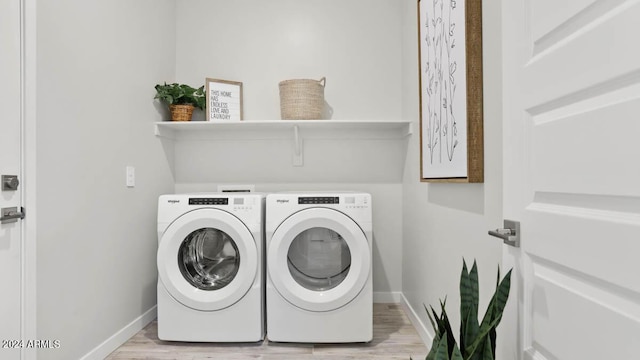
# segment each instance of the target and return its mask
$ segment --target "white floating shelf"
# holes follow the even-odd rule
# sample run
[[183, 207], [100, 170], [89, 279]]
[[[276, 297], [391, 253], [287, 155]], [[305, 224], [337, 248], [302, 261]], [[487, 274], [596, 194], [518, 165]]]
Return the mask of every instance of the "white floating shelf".
[[403, 138], [413, 133], [412, 121], [396, 120], [385, 121], [377, 120], [263, 120], [259, 121], [219, 122], [196, 121], [180, 122], [163, 121], [155, 123], [155, 136], [176, 139], [214, 139], [218, 138], [231, 139], [284, 138], [290, 138], [292, 133], [295, 136], [352, 139], [386, 139]]

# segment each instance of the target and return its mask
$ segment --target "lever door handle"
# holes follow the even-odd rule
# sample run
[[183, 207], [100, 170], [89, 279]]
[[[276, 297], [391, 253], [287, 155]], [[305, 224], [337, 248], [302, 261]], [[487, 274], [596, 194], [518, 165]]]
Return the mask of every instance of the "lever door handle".
[[17, 207], [11, 207], [9, 208], [3, 208], [1, 209], [0, 218], [0, 223], [3, 223], [2, 224], [15, 222], [19, 219], [24, 219], [25, 217], [25, 212], [23, 207], [20, 207], [20, 211], [19, 212]]
[[501, 228], [494, 230], [487, 231], [489, 235], [502, 239], [505, 244], [516, 247], [520, 247], [520, 223], [516, 221], [508, 220], [504, 220], [504, 228]]
[[510, 241], [512, 236], [515, 236], [515, 232], [510, 229], [495, 229], [497, 230], [492, 230], [488, 231], [489, 234], [495, 237], [501, 238], [504, 240]]

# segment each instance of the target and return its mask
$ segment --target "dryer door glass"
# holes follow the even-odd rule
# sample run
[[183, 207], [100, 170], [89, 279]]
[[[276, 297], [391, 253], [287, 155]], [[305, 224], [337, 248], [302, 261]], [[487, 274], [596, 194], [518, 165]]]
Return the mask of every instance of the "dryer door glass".
[[190, 284], [199, 289], [211, 291], [221, 289], [230, 283], [235, 277], [238, 271], [240, 264], [240, 258], [238, 249], [232, 238], [226, 233], [218, 229], [210, 228], [203, 228], [192, 232], [186, 237], [182, 243], [178, 252], [178, 262], [181, 273]]
[[324, 291], [338, 286], [346, 277], [349, 272], [351, 261], [351, 254], [348, 246], [340, 234], [330, 229], [318, 227], [314, 227], [306, 230], [297, 235], [292, 242], [288, 251], [288, 268], [294, 280], [303, 287], [316, 291]]

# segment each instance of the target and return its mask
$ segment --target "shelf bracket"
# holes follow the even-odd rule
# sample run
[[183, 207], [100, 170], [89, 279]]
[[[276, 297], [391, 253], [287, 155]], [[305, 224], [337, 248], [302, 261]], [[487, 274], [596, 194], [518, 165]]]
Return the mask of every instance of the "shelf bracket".
[[294, 149], [293, 158], [293, 166], [303, 166], [304, 161], [303, 160], [303, 139], [300, 137], [298, 125], [293, 125], [293, 133], [294, 141], [293, 145]]
[[170, 129], [169, 129], [157, 123], [155, 124], [154, 125], [154, 133], [156, 137], [165, 138], [174, 140], [176, 135], [174, 130]]
[[406, 132], [404, 134], [405, 137], [413, 134], [413, 123], [409, 123], [408, 125], [407, 123]]

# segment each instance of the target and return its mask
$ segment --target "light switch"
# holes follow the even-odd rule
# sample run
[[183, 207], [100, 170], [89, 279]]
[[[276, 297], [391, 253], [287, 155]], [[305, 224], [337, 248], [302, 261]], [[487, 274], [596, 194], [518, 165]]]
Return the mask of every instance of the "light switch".
[[129, 187], [135, 187], [135, 168], [132, 166], [127, 166], [126, 169], [126, 186]]

